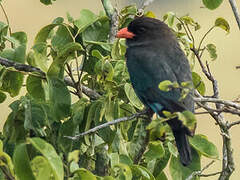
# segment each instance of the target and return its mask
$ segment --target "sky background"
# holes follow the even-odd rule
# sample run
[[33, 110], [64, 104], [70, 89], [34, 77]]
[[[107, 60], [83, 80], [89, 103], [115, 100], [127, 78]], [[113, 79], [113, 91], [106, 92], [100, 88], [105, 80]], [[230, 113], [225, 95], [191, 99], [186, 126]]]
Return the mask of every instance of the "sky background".
[[[153, 11], [160, 20], [164, 14], [169, 11], [174, 11], [178, 16], [189, 14], [203, 26], [195, 38], [198, 42], [204, 33], [213, 25], [216, 18], [223, 17], [229, 22], [231, 29], [228, 35], [221, 29], [215, 29], [208, 37], [205, 43], [213, 43], [217, 45], [218, 56], [217, 60], [211, 62], [207, 56], [203, 57], [204, 61], [209, 60], [213, 75], [219, 81], [220, 94], [221, 98], [232, 100], [240, 95], [240, 83], [239, 85], [240, 70], [236, 70], [235, 67], [240, 64], [240, 31], [239, 31], [228, 1], [224, 1], [222, 5], [217, 10], [211, 11], [204, 8], [200, 0], [156, 0], [146, 9]], [[25, 31], [28, 35], [28, 49], [30, 49], [33, 43], [33, 40], [38, 31], [44, 26], [49, 24], [57, 17], [66, 17], [66, 12], [69, 12], [73, 17], [77, 18], [81, 9], [89, 9], [97, 13], [102, 10], [101, 1], [99, 0], [58, 0], [51, 6], [42, 5], [38, 0], [3, 0], [3, 5], [9, 17], [10, 25], [13, 31]], [[220, 133], [212, 118], [207, 115], [197, 115], [198, 125], [196, 133], [201, 133], [207, 135], [210, 141], [214, 142], [218, 147], [220, 155], [222, 143]], [[235, 161], [236, 166], [236, 170], [230, 180], [238, 180], [240, 176], [240, 126], [236, 126], [231, 130]], [[10, 98], [4, 103], [0, 105], [1, 115], [0, 117], [1, 127], [10, 111], [8, 104], [20, 96], [14, 98]], [[119, 9], [122, 7], [135, 3], [138, 5], [140, 4], [138, 0], [130, 0], [126, 1], [122, 0], [114, 0], [112, 4]], [[217, 160], [215, 164], [210, 167], [205, 173], [215, 172], [220, 170], [221, 161]], [[239, 120], [238, 117], [227, 115], [226, 118], [231, 121]], [[212, 160], [210, 159], [203, 158], [202, 166], [204, 166]], [[206, 83], [208, 90], [208, 94], [212, 94], [211, 85], [212, 84]], [[2, 12], [0, 9], [0, 21], [6, 22]], [[202, 178], [205, 180], [213, 180], [217, 179], [217, 176], [209, 178]], [[201, 72], [197, 64], [194, 71]], [[240, 1], [237, 1], [239, 9], [240, 9]], [[24, 88], [20, 94], [25, 94]]]

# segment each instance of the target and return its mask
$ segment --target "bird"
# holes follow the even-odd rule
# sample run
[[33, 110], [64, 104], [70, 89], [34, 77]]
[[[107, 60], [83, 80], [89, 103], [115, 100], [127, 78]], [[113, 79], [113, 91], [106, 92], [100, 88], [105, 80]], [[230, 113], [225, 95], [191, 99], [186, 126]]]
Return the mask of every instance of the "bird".
[[[163, 91], [159, 89], [159, 84], [164, 81], [168, 80], [172, 82], [176, 82], [180, 84], [183, 82], [188, 82], [192, 83], [192, 75], [189, 63], [185, 54], [181, 48], [176, 36], [172, 30], [162, 21], [154, 18], [146, 17], [137, 17], [130, 22], [128, 26], [119, 30], [116, 36], [118, 38], [126, 38], [126, 43], [127, 47], [125, 56], [126, 58], [126, 63], [132, 86], [136, 94], [143, 104], [161, 117], [164, 117], [163, 111], [168, 111], [172, 113], [177, 112], [190, 111], [194, 113], [194, 101], [192, 95], [188, 94], [184, 99], [180, 101], [181, 93], [181, 89], [177, 88], [173, 88], [168, 91]], [[188, 136], [193, 136], [193, 133], [177, 117], [167, 121], [168, 125], [170, 126], [173, 133], [180, 158], [180, 161], [183, 166], [188, 166], [192, 161], [191, 147], [189, 141]]]

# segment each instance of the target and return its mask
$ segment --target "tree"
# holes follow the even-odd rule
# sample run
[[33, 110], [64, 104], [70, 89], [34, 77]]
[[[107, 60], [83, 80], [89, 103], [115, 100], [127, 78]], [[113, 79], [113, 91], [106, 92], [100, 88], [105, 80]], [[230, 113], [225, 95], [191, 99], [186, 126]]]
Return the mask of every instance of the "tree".
[[[2, 179], [105, 179], [167, 179], [164, 170], [168, 163], [172, 179], [198, 179], [202, 176], [208, 176], [219, 175], [219, 179], [229, 179], [234, 169], [230, 133], [230, 128], [240, 123], [240, 121], [230, 123], [224, 119], [224, 113], [240, 116], [240, 105], [236, 102], [219, 99], [217, 82], [212, 74], [208, 63], [204, 64], [202, 58], [202, 53], [208, 53], [213, 60], [217, 58], [216, 48], [215, 44], [204, 44], [204, 40], [214, 28], [221, 28], [229, 34], [230, 28], [225, 18], [218, 18], [205, 34], [199, 44], [196, 43], [192, 31], [198, 31], [201, 25], [189, 16], [178, 17], [170, 11], [162, 18], [175, 32], [192, 66], [196, 58], [203, 72], [193, 72], [193, 78], [195, 93], [196, 108], [200, 108], [213, 117], [222, 132], [223, 144], [223, 162], [222, 169], [211, 174], [203, 174], [204, 170], [210, 166], [214, 161], [202, 168], [200, 161], [202, 155], [212, 159], [218, 159], [218, 151], [214, 143], [210, 142], [205, 135], [198, 134], [189, 140], [193, 150], [193, 163], [188, 167], [183, 167], [179, 162], [178, 155], [170, 129], [164, 122], [176, 115], [189, 127], [193, 127], [196, 120], [194, 116], [188, 112], [172, 114], [165, 112], [167, 118], [155, 117], [151, 119], [132, 89], [125, 63], [125, 55], [126, 47], [123, 40], [115, 39], [115, 35], [118, 29], [126, 26], [136, 16], [142, 15], [155, 17], [153, 12], [145, 12], [144, 9], [150, 1], [145, 1], [140, 9], [132, 5], [126, 7], [119, 11], [113, 8], [109, 0], [102, 0], [104, 11], [97, 15], [87, 9], [81, 10], [79, 19], [75, 19], [67, 13], [67, 21], [59, 17], [41, 29], [36, 36], [32, 50], [26, 53], [27, 35], [23, 32], [12, 32], [8, 24], [0, 22], [0, 49], [0, 103], [7, 98], [6, 93], [13, 97], [18, 95], [21, 88], [26, 84], [27, 94], [9, 105], [12, 111], [5, 122], [0, 143], [1, 160], [0, 173]], [[190, 91], [188, 82], [179, 85], [172, 82], [164, 82], [159, 85], [159, 89], [167, 91], [171, 88], [182, 88], [182, 99]], [[210, 96], [205, 94], [205, 82], [201, 79], [204, 74], [212, 84], [214, 94]], [[203, 0], [204, 5], [210, 9], [215, 9], [221, 4], [222, 0], [209, 1]], [[52, 4], [52, 0], [40, 0], [47, 5]], [[73, 102], [73, 96], [77, 97], [77, 101]], [[234, 1], [231, 1], [237, 13]], [[239, 18], [236, 14], [237, 23]]]

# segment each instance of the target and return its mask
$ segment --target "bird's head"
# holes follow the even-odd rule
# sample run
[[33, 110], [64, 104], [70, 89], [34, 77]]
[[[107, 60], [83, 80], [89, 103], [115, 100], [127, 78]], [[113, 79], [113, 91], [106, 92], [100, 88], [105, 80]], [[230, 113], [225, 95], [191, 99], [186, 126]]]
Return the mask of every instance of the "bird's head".
[[160, 40], [167, 36], [172, 36], [173, 34], [170, 29], [166, 24], [161, 21], [157, 19], [146, 17], [137, 17], [128, 25], [129, 26], [120, 30], [119, 30], [116, 36], [118, 38], [126, 38], [127, 40], [127, 44], [132, 43], [144, 42], [149, 41]]

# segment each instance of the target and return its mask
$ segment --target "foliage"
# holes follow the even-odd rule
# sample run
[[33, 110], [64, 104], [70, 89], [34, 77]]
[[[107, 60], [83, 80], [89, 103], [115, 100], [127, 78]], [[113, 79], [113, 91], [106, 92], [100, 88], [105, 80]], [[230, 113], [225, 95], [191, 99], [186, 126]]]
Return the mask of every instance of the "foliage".
[[[56, 18], [52, 23], [42, 28], [35, 37], [34, 44], [30, 51], [26, 54], [27, 35], [23, 32], [10, 33], [8, 24], [0, 21], [0, 56], [16, 62], [23, 63], [40, 68], [45, 73], [46, 77], [36, 72], [28, 73], [19, 72], [15, 69], [0, 66], [0, 103], [6, 99], [6, 93], [13, 97], [17, 96], [26, 83], [27, 94], [9, 105], [11, 111], [4, 125], [0, 143], [0, 154], [1, 158], [0, 173], [1, 178], [8, 177], [22, 179], [87, 179], [92, 180], [99, 179], [106, 180], [117, 179], [121, 180], [140, 179], [152, 180], [157, 179], [167, 179], [164, 170], [168, 163], [172, 179], [183, 179], [202, 168], [200, 160], [202, 156], [214, 159], [218, 159], [218, 152], [215, 145], [203, 135], [195, 135], [190, 141], [193, 150], [193, 162], [188, 168], [184, 167], [180, 164], [172, 133], [165, 121], [177, 115], [186, 125], [193, 129], [196, 119], [188, 112], [173, 114], [165, 111], [166, 119], [156, 118], [149, 124], [144, 117], [140, 117], [135, 121], [130, 121], [108, 127], [100, 130], [96, 133], [82, 137], [76, 141], [66, 138], [86, 131], [100, 124], [133, 114], [144, 108], [131, 87], [124, 56], [126, 49], [124, 41], [117, 39], [112, 45], [108, 40], [111, 22], [108, 16], [103, 12], [95, 14], [89, 10], [85, 9], [80, 12], [79, 18], [75, 19], [68, 13], [66, 20], [61, 17]], [[194, 57], [190, 50], [194, 44], [183, 28], [191, 26], [196, 32], [201, 26], [189, 16], [177, 17], [171, 12], [162, 17], [175, 32], [189, 58], [192, 70], [194, 69]], [[119, 28], [125, 27], [137, 13], [136, 6], [127, 6], [120, 11]], [[180, 88], [184, 90], [182, 96], [186, 96], [190, 85], [186, 82], [180, 85], [169, 81], [165, 81], [158, 86], [162, 91], [167, 91], [171, 88]], [[197, 72], [193, 72], [193, 85], [204, 96], [206, 86]], [[215, 45], [209, 44], [203, 48], [201, 42], [198, 49], [200, 53], [206, 48], [212, 60], [217, 58]], [[83, 94], [81, 85], [93, 89], [101, 96], [97, 100]], [[218, 18], [212, 28], [219, 27], [229, 32], [229, 24], [222, 18]], [[144, 144], [149, 131], [149, 143], [139, 162], [134, 162]], [[211, 5], [209, 1], [202, 1], [209, 9], [215, 8], [221, 3]], [[65, 77], [70, 78], [73, 83], [72, 87], [68, 87]], [[47, 5], [51, 4], [52, 0], [40, 0]], [[78, 96], [78, 101], [73, 101], [72, 95]], [[149, 16], [154, 17], [153, 12], [145, 12]]]

